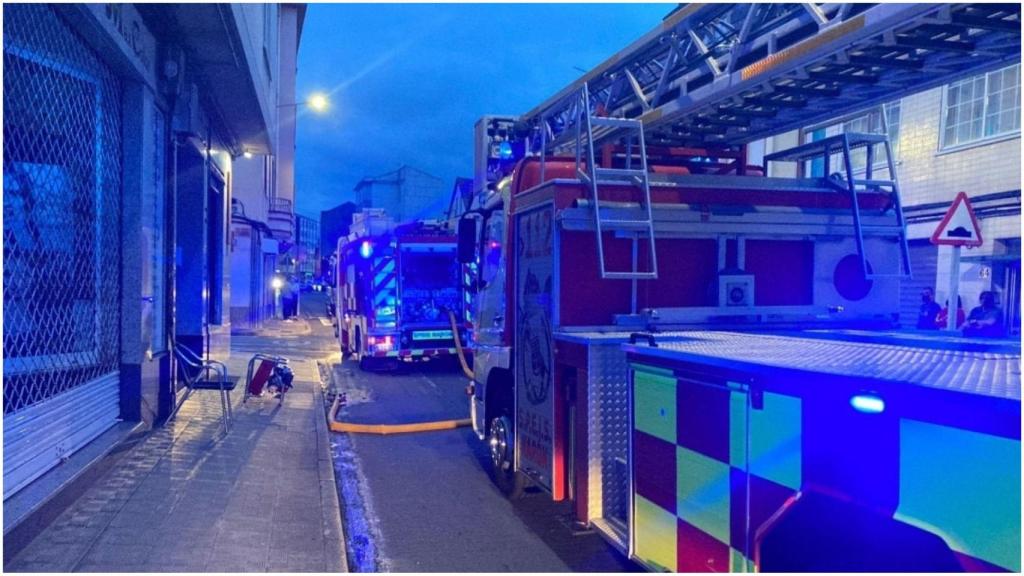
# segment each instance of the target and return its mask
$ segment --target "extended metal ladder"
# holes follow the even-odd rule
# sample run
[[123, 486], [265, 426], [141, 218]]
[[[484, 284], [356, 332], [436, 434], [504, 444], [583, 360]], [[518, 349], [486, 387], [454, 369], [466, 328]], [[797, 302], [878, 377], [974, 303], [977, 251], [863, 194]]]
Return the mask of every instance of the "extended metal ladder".
[[[825, 184], [839, 192], [849, 195], [856, 245], [865, 279], [894, 278], [909, 278], [911, 274], [910, 254], [896, 171], [890, 143], [887, 136], [876, 134], [842, 133], [840, 134], [774, 153], [765, 156], [765, 162], [795, 162], [801, 168], [810, 161], [821, 160]], [[889, 195], [896, 223], [882, 231], [895, 237], [900, 247], [900, 265], [897, 271], [875, 271], [869, 264], [864, 246], [864, 229], [858, 195], [865, 192], [885, 193]], [[875, 146], [880, 146], [885, 150], [888, 178], [874, 177]], [[852, 157], [855, 150], [865, 150], [864, 176], [859, 179], [853, 166]], [[836, 175], [842, 179], [834, 179], [831, 166], [832, 154], [839, 154], [839, 165]]]
[[[519, 117], [520, 123], [536, 128], [533, 138], [545, 138], [554, 149], [568, 151], [572, 144], [573, 121], [580, 116], [571, 97], [586, 83], [591, 115], [638, 119], [645, 125], [647, 142], [653, 146], [732, 147], [850, 114], [911, 94], [1020, 61], [1021, 4], [847, 3], [750, 3], [708, 4], [683, 4], [658, 26], [538, 106]], [[616, 138], [616, 130], [607, 127], [595, 131], [596, 139]]]
[[[584, 83], [579, 93], [580, 105], [577, 109], [585, 117], [576, 121], [576, 172], [580, 179], [589, 186], [593, 211], [601, 279], [656, 279], [658, 274], [650, 188], [643, 125], [639, 120], [594, 116], [590, 114], [588, 85]], [[635, 186], [641, 190], [640, 210], [642, 218], [607, 218], [603, 216], [599, 196], [599, 188], [602, 184], [618, 185], [627, 184]], [[614, 130], [628, 143], [628, 147], [632, 150], [634, 137], [639, 151], [640, 168], [632, 168], [632, 154], [627, 153], [625, 168], [599, 167], [594, 150], [595, 129]], [[609, 270], [605, 259], [604, 236], [605, 231], [630, 235], [632, 241], [631, 270]], [[645, 270], [639, 269], [638, 244], [643, 237], [647, 239], [649, 268]], [[583, 158], [584, 144], [587, 158]]]

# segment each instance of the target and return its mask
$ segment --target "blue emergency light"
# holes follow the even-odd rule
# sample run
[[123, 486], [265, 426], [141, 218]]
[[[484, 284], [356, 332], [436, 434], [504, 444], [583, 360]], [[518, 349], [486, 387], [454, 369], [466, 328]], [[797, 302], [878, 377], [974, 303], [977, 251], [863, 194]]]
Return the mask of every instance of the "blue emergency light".
[[852, 397], [850, 401], [851, 406], [859, 412], [871, 414], [877, 414], [883, 412], [885, 408], [885, 404], [883, 399], [877, 396], [865, 394], [859, 394]]
[[369, 258], [372, 254], [372, 246], [371, 242], [367, 240], [368, 241], [363, 241], [360, 247], [359, 251], [360, 255], [364, 258]]

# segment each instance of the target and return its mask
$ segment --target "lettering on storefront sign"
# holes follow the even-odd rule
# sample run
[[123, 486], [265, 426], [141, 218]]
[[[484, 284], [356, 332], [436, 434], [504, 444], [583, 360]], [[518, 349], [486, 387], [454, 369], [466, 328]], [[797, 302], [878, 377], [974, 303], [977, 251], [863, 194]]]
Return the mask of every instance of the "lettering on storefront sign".
[[155, 38], [146, 26], [139, 11], [132, 4], [123, 4], [110, 3], [89, 5], [98, 20], [106, 27], [109, 34], [121, 40], [126, 48], [124, 52], [127, 57], [133, 61], [137, 69], [145, 75], [146, 80], [152, 83], [155, 79], [156, 59], [157, 46]]
[[125, 9], [130, 7], [124, 4], [105, 4], [105, 14], [135, 54], [139, 59], [144, 59], [144, 48], [140, 39], [141, 31], [141, 23], [137, 18], [127, 17], [124, 14], [131, 11]]

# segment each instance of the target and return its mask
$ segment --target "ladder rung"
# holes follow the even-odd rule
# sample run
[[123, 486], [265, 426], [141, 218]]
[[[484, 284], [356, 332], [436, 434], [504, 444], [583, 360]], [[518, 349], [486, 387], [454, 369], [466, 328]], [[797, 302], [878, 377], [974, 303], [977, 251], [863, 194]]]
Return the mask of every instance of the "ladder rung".
[[657, 279], [657, 275], [653, 272], [649, 271], [645, 272], [633, 272], [611, 271], [606, 271], [603, 277], [607, 279]]
[[629, 169], [607, 168], [603, 168], [595, 167], [595, 173], [599, 178], [603, 176], [614, 178], [642, 178], [648, 173], [641, 169]]
[[602, 228], [619, 226], [626, 227], [649, 227], [652, 223], [648, 220], [637, 220], [615, 219], [601, 219], [600, 221]]
[[894, 183], [890, 180], [879, 180], [873, 179], [869, 180], [865, 179], [862, 180], [854, 179], [854, 185], [875, 186], [880, 186], [895, 187]]
[[630, 119], [606, 117], [591, 117], [590, 120], [592, 126], [606, 126], [620, 128], [639, 128], [640, 122], [634, 119]]
[[865, 278], [869, 280], [880, 279], [904, 279], [909, 278], [912, 276], [904, 272], [897, 273], [890, 273], [870, 274]]

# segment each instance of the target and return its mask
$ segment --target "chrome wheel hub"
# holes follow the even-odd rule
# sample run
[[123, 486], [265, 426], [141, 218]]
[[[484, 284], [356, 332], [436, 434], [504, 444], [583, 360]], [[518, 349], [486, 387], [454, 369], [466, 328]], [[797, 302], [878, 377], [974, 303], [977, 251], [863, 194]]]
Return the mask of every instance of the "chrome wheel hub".
[[492, 463], [496, 469], [504, 471], [510, 469], [512, 465], [511, 458], [511, 442], [510, 423], [506, 417], [501, 417], [493, 420], [491, 423], [488, 442]]

